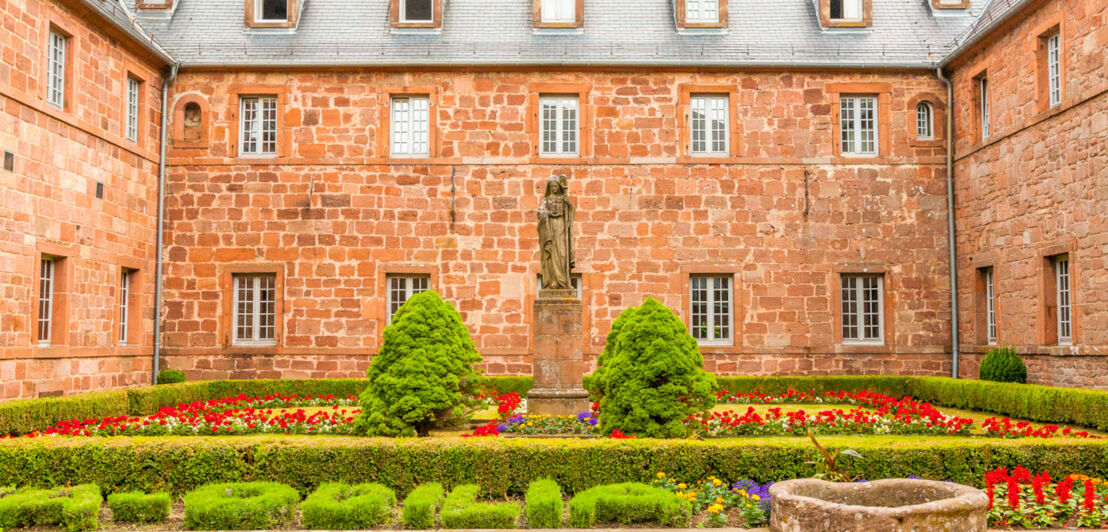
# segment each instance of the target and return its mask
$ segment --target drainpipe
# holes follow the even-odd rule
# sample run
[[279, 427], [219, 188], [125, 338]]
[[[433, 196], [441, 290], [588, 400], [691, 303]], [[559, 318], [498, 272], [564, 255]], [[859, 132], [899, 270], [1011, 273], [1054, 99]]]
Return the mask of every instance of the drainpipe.
[[175, 80], [178, 70], [178, 64], [172, 64], [169, 77], [163, 82], [161, 97], [161, 109], [158, 178], [158, 191], [156, 221], [156, 254], [154, 312], [153, 363], [152, 382], [156, 384], [158, 374], [160, 370], [161, 328], [163, 254], [164, 242], [163, 236], [164, 222], [165, 175], [167, 146], [167, 126], [168, 122], [167, 109], [168, 87]]
[[945, 127], [946, 143], [946, 171], [948, 222], [948, 240], [950, 277], [952, 349], [952, 378], [959, 379], [959, 342], [956, 252], [954, 185], [953, 178], [954, 174], [953, 155], [954, 146], [953, 131], [953, 112], [954, 104], [952, 83], [943, 73], [942, 67], [936, 67], [937, 78], [943, 82], [947, 90], [947, 99]]

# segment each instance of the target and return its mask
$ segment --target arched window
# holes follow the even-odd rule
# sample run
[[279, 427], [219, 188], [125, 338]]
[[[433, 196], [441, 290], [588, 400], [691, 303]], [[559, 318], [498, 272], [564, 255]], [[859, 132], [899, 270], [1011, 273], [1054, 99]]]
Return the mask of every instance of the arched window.
[[916, 130], [916, 135], [918, 140], [930, 140], [934, 139], [933, 128], [933, 106], [928, 102], [920, 102], [917, 106], [916, 111], [917, 115]]
[[187, 102], [184, 108], [183, 117], [184, 121], [183, 128], [183, 140], [190, 142], [198, 142], [202, 140], [202, 118], [200, 105], [196, 102]]

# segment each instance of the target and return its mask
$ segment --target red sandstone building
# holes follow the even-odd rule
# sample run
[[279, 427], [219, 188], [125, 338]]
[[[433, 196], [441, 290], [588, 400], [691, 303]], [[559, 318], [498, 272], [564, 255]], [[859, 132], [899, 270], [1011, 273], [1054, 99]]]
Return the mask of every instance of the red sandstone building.
[[[531, 307], [539, 283], [535, 213], [546, 178], [565, 174], [577, 209], [575, 279], [583, 301], [584, 353], [597, 354], [617, 313], [651, 295], [678, 312], [701, 343], [707, 368], [721, 374], [891, 373], [974, 377], [978, 358], [992, 345], [1015, 345], [1037, 383], [1108, 387], [1108, 0], [234, 0], [27, 0], [0, 5], [0, 147], [5, 151], [0, 181], [0, 400], [149, 383], [156, 366], [182, 369], [192, 378], [361, 376], [394, 309], [415, 291], [433, 288], [460, 309], [491, 374], [530, 373]], [[956, 264], [957, 297], [951, 298], [951, 261]]]

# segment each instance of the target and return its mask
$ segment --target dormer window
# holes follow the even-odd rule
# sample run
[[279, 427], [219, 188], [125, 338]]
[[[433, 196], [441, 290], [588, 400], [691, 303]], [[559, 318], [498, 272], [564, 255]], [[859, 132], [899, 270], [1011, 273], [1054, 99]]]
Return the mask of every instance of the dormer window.
[[583, 27], [584, 0], [533, 0], [533, 14], [534, 28], [579, 28]]
[[282, 23], [288, 21], [288, 4], [287, 0], [255, 0], [255, 22], [270, 23]]
[[832, 21], [853, 22], [857, 22], [862, 20], [862, 0], [830, 0], [830, 18]]
[[726, 28], [728, 23], [727, 0], [674, 0], [675, 17], [678, 30], [702, 28]]
[[868, 27], [872, 25], [872, 0], [819, 0], [817, 4], [819, 9], [819, 17], [822, 28], [848, 27], [855, 28]]
[[433, 22], [433, 0], [400, 0], [400, 21], [406, 23], [428, 23]]

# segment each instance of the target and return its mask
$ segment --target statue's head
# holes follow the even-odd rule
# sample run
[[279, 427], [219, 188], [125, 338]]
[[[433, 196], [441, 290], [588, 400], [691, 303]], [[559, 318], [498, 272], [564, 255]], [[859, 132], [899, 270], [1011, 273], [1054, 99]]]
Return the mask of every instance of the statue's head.
[[545, 193], [546, 196], [564, 194], [565, 192], [566, 178], [563, 176], [550, 176], [547, 181]]

